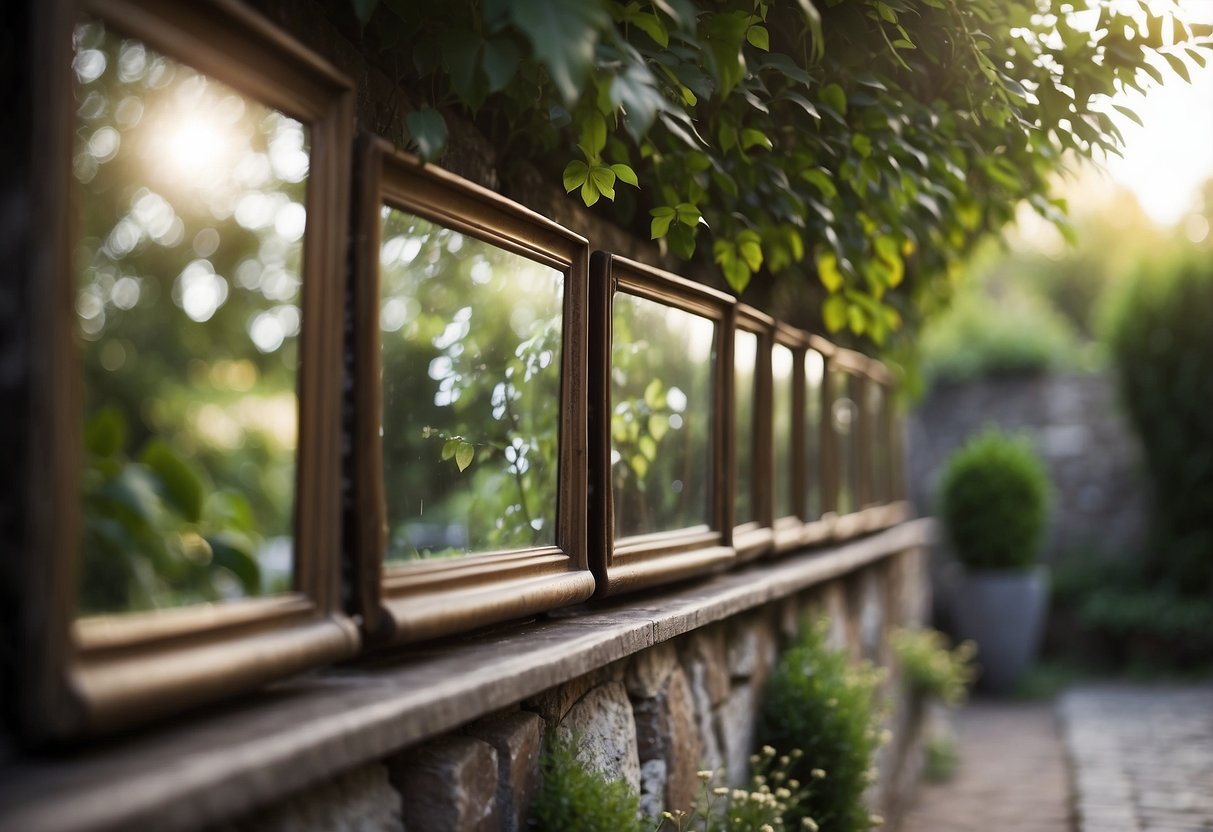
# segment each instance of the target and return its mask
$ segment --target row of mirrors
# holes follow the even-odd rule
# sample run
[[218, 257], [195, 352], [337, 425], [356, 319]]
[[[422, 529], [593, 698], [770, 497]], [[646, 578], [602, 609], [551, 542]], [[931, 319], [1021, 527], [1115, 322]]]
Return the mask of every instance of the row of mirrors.
[[[102, 733], [298, 670], [351, 656], [365, 644], [424, 640], [719, 569], [741, 561], [883, 528], [901, 518], [898, 429], [891, 379], [880, 364], [787, 326], [697, 283], [592, 249], [588, 241], [513, 203], [410, 158], [374, 136], [353, 140], [352, 87], [323, 62], [239, 6], [175, 1], [135, 16], [120, 4], [93, 2], [71, 32], [70, 196], [61, 213], [74, 241], [67, 275], [75, 352], [64, 359], [77, 387], [54, 387], [55, 405], [83, 434], [83, 444], [57, 443], [70, 472], [53, 487], [81, 495], [74, 514], [46, 531], [72, 580], [51, 590], [65, 619], [61, 643], [48, 651], [66, 685], [36, 721], [51, 735]], [[204, 35], [240, 33], [221, 60]], [[352, 278], [344, 255], [351, 210], [354, 217]]]

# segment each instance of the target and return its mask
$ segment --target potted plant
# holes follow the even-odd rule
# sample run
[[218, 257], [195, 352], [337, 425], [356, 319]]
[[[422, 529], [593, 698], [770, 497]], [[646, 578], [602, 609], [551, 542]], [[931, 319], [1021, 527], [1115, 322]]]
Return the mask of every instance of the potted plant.
[[953, 610], [959, 636], [977, 642], [983, 685], [994, 690], [1008, 690], [1036, 657], [1047, 608], [1048, 571], [1037, 563], [1049, 508], [1050, 488], [1044, 467], [1026, 439], [1010, 437], [992, 428], [970, 440], [949, 459], [941, 485], [939, 504], [940, 515], [955, 556], [964, 568]]

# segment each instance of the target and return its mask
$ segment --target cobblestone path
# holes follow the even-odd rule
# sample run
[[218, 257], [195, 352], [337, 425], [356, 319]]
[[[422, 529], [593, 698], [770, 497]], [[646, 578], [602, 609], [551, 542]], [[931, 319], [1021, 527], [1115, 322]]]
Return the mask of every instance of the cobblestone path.
[[976, 701], [959, 712], [956, 719], [959, 761], [955, 776], [944, 784], [922, 784], [917, 802], [903, 822], [899, 832], [1070, 832], [1069, 774], [1053, 703], [997, 703]]
[[1105, 687], [1077, 689], [1061, 697], [1059, 710], [1074, 771], [1075, 802], [1078, 832], [1189, 832], [1213, 829], [1213, 687]]

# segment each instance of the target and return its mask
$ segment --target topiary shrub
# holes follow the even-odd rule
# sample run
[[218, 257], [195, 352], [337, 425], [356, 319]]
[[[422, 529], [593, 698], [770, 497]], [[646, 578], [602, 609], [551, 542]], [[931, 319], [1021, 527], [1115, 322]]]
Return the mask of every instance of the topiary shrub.
[[577, 756], [575, 739], [571, 741], [553, 739], [548, 744], [541, 760], [542, 787], [531, 803], [527, 822], [528, 828], [540, 832], [649, 832], [653, 824], [641, 821], [638, 796], [621, 780], [609, 781], [599, 773], [589, 770]]
[[1009, 437], [995, 428], [991, 428], [969, 441], [950, 458], [944, 474], [939, 497], [939, 513], [957, 557], [967, 567], [981, 569], [1014, 569], [1027, 567], [1036, 562], [1048, 512], [1049, 498], [1048, 477], [1041, 462], [1027, 441]]
[[1213, 588], [1213, 330], [1208, 319], [1213, 308], [1213, 258], [1188, 257], [1167, 267], [1153, 266], [1130, 280], [1111, 320], [1110, 340], [1125, 407], [1141, 442], [1152, 490], [1153, 557], [1149, 577], [1177, 593], [1206, 596]]
[[766, 685], [758, 731], [760, 741], [771, 747], [802, 749], [803, 755], [791, 761], [788, 774], [800, 783], [811, 783], [811, 790], [803, 802], [791, 808], [784, 818], [786, 827], [795, 829], [803, 817], [811, 817], [819, 829], [846, 832], [869, 829], [880, 820], [868, 813], [863, 796], [870, 781], [874, 755], [881, 741], [877, 726], [876, 690], [881, 674], [869, 665], [853, 667], [845, 653], [828, 649], [825, 620], [804, 628], [797, 644], [783, 654]]

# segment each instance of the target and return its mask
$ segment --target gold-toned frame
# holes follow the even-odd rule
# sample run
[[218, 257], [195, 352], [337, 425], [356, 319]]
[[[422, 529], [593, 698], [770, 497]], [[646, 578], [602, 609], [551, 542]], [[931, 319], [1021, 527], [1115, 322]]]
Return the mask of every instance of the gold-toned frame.
[[779, 465], [790, 465], [789, 480], [793, 513], [786, 515], [778, 514], [776, 479], [780, 474], [774, 450], [776, 444], [775, 429], [776, 416], [775, 410], [773, 357], [771, 363], [771, 389], [770, 408], [772, 462], [770, 483], [773, 548], [775, 552], [784, 552], [804, 545], [806, 466], [806, 449], [803, 413], [805, 405], [806, 386], [804, 376], [804, 366], [807, 337], [804, 332], [778, 321], [774, 326], [772, 349], [777, 345], [786, 347], [792, 354], [792, 392], [791, 413], [787, 414], [790, 423], [792, 460], [778, 460]]
[[[774, 546], [773, 467], [771, 350], [776, 323], [773, 318], [752, 307], [738, 303], [734, 308], [731, 318], [730, 333], [742, 330], [755, 334], [759, 340], [754, 374], [755, 384], [751, 444], [751, 488], [754, 519], [741, 524], [735, 524], [737, 462], [736, 458], [735, 419], [737, 402], [732, 395], [727, 405], [729, 424], [727, 503], [732, 546], [741, 560], [749, 560], [770, 552]], [[732, 386], [731, 375], [735, 369], [730, 363], [730, 390]]]
[[[496, 194], [417, 160], [379, 137], [365, 135], [359, 138], [359, 170], [355, 240], [354, 331], [355, 370], [354, 463], [355, 606], [369, 640], [399, 642], [421, 641], [586, 601], [596, 588], [586, 555], [586, 401], [588, 241], [551, 221]], [[564, 287], [556, 533], [554, 546], [471, 554], [465, 557], [395, 566], [384, 564], [387, 529], [382, 463], [382, 393], [378, 304], [379, 288], [380, 211], [386, 204], [562, 271], [565, 276]]]
[[[341, 507], [340, 503], [341, 341], [349, 160], [353, 126], [353, 91], [348, 79], [265, 20], [233, 0], [51, 0], [41, 10], [36, 36], [48, 64], [35, 124], [46, 177], [36, 198], [34, 217], [47, 232], [35, 242], [30, 314], [36, 339], [31, 400], [34, 450], [29, 492], [30, 544], [25, 575], [27, 609], [23, 610], [20, 727], [30, 743], [108, 733], [354, 654], [360, 645], [356, 627], [340, 610]], [[83, 380], [76, 335], [74, 266], [75, 232], [71, 202], [72, 87], [70, 74], [72, 30], [84, 14], [310, 126], [311, 162], [307, 187], [298, 376], [299, 436], [296, 469], [294, 592], [283, 596], [169, 610], [76, 619], [75, 606], [81, 514]]]
[[[734, 551], [726, 542], [725, 480], [727, 424], [720, 416], [727, 412], [732, 382], [732, 345], [727, 325], [733, 298], [705, 286], [619, 256], [599, 251], [593, 254], [591, 271], [590, 452], [590, 478], [594, 485], [594, 497], [589, 506], [591, 528], [595, 531], [590, 540], [591, 561], [600, 597], [657, 585], [725, 568], [734, 561]], [[709, 319], [716, 324], [715, 362], [712, 372], [711, 448], [708, 525], [614, 539], [614, 497], [611, 483], [610, 388], [612, 341], [612, 302], [617, 293], [629, 294]]]

